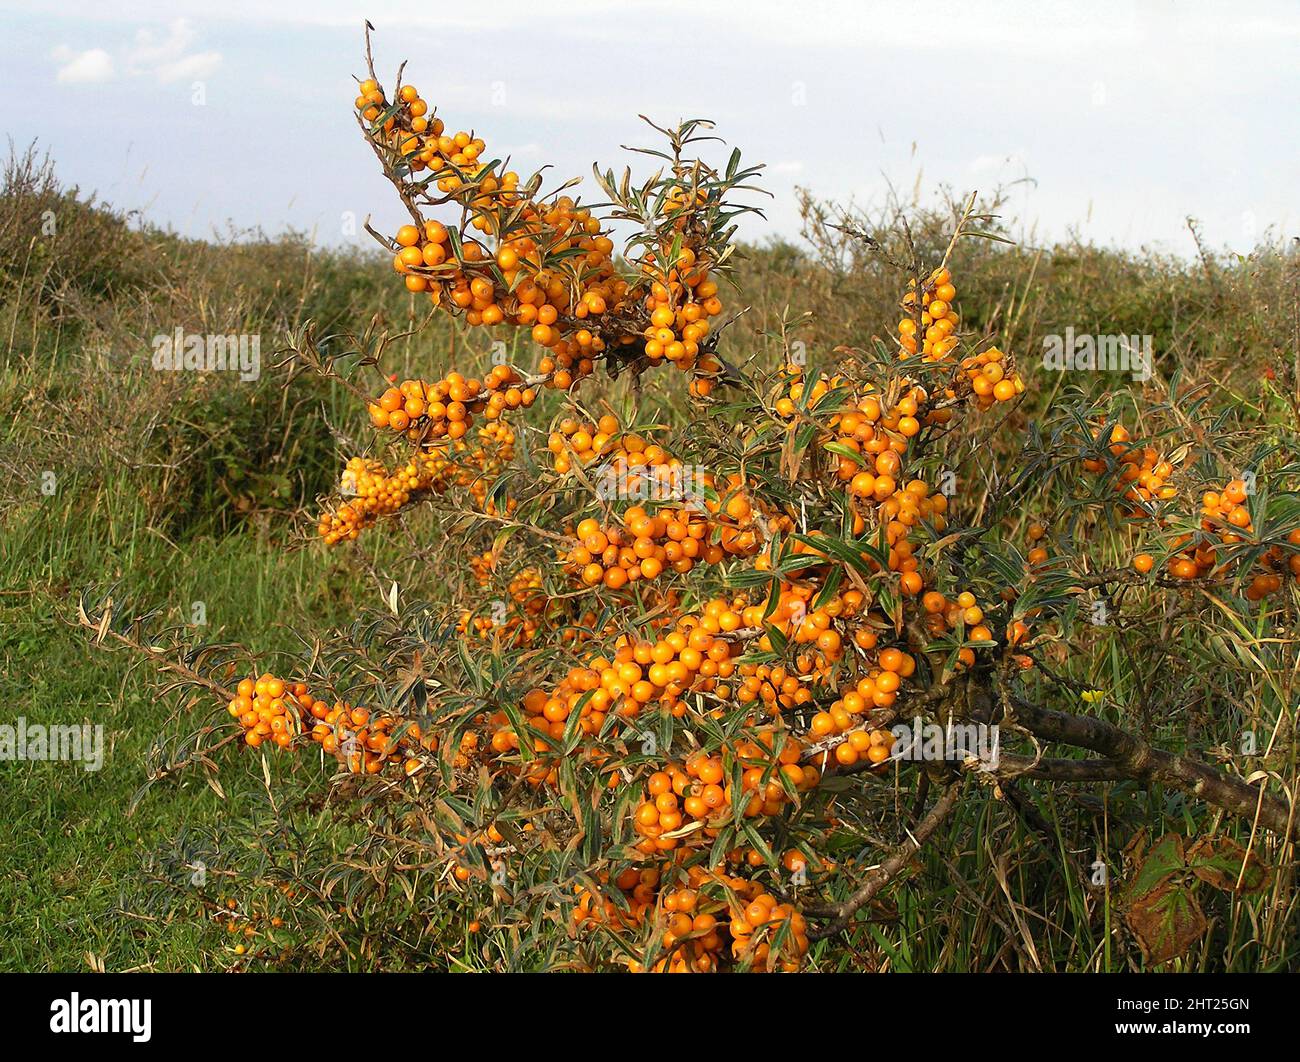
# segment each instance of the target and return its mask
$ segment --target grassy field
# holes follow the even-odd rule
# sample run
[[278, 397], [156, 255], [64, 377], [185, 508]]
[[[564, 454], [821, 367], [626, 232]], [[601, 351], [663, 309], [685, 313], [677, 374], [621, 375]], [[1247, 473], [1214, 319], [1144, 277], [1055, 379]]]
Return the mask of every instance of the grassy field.
[[[319, 334], [364, 329], [376, 312], [396, 331], [417, 320], [379, 254], [323, 250], [292, 234], [220, 244], [182, 240], [61, 187], [50, 169], [32, 157], [11, 159], [0, 195], [0, 428], [7, 471], [0, 495], [0, 722], [103, 724], [107, 749], [102, 771], [59, 762], [0, 763], [0, 794], [9, 834], [0, 850], [0, 968], [13, 969], [207, 970], [246, 966], [211, 915], [224, 894], [247, 900], [250, 880], [274, 881], [280, 869], [251, 854], [250, 836], [310, 830], [321, 766], [286, 767], [270, 788], [255, 757], [228, 756], [214, 788], [201, 771], [156, 783], [135, 802], [159, 737], [186, 729], [178, 713], [210, 708], [163, 694], [155, 671], [128, 653], [97, 650], [76, 623], [77, 597], [87, 586], [183, 627], [205, 612], [192, 637], [239, 645], [267, 665], [309, 652], [295, 629], [324, 635], [380, 603], [392, 580], [435, 601], [461, 584], [459, 533], [418, 514], [399, 532], [327, 555], [310, 540], [313, 500], [336, 480], [343, 439], [363, 437], [364, 413], [339, 386], [303, 375], [286, 386], [271, 353], [310, 320]], [[927, 852], [925, 868], [883, 903], [851, 949], [815, 951], [814, 968], [1109, 970], [1135, 965], [1113, 951], [1109, 907], [1090, 898], [1085, 870], [1100, 851], [1117, 863], [1136, 832], [1228, 827], [1176, 795], [1119, 783], [1098, 794], [1033, 790], [1021, 815], [992, 798], [964, 803], [949, 846]], [[1266, 247], [1244, 260], [1209, 254], [1189, 262], [1073, 244], [1039, 248], [974, 242], [958, 251], [964, 321], [1033, 361], [1043, 335], [1064, 330], [1154, 335], [1162, 378], [1218, 387], [1237, 402], [1233, 425], [1290, 415], [1264, 374], [1296, 357], [1296, 257]], [[773, 363], [785, 333], [819, 352], [889, 334], [898, 277], [822, 221], [825, 205], [806, 201], [810, 244], [749, 247], [732, 301], [753, 307], [727, 334], [723, 351], [735, 362]], [[1196, 626], [1167, 625], [1153, 612], [1148, 637], [1167, 638], [1189, 664], [1184, 674], [1150, 674], [1120, 656], [1068, 662], [1081, 682], [1103, 675], [1113, 702], [1182, 705], [1146, 724], [1152, 734], [1209, 748], [1231, 744], [1241, 720], [1216, 711], [1225, 700], [1246, 717], [1294, 721], [1294, 689], [1264, 683], [1253, 667], [1223, 662]], [[296, 968], [525, 967], [543, 962], [531, 941], [503, 937], [469, 950], [450, 926], [424, 914], [427, 928], [398, 941], [355, 927], [321, 947], [286, 938], [279, 963]], [[1206, 899], [1216, 924], [1187, 968], [1278, 969], [1297, 965], [1296, 896], [1291, 868], [1282, 865], [1265, 896]], [[157, 373], [149, 365], [150, 338], [176, 329], [262, 335], [262, 378], [243, 385], [219, 374]], [[441, 320], [388, 352], [392, 368], [444, 369], [450, 349], [485, 350], [486, 337], [456, 334]], [[942, 246], [950, 214], [924, 212], [915, 230], [921, 246]], [[648, 381], [649, 396], [671, 417], [682, 415], [672, 381]], [[213, 890], [184, 890], [196, 859], [217, 876]], [[858, 221], [885, 244], [898, 236], [888, 216]], [[447, 537], [451, 548], [432, 562], [406, 547]], [[1294, 743], [1287, 737], [1272, 768], [1294, 777]], [[1101, 548], [1123, 563], [1128, 533], [1119, 527]], [[604, 382], [596, 391], [617, 407], [630, 384]], [[345, 830], [319, 841], [330, 851], [346, 845]], [[1120, 386], [1101, 376], [1087, 386]], [[58, 229], [41, 231], [49, 211]]]

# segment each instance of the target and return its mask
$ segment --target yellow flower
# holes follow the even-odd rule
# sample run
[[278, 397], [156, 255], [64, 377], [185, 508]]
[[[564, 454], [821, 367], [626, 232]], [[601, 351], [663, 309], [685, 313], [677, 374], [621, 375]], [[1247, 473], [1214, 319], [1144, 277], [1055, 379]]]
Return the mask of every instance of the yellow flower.
[[1092, 689], [1083, 691], [1080, 696], [1083, 701], [1090, 704], [1095, 704], [1101, 701], [1105, 695], [1105, 690]]

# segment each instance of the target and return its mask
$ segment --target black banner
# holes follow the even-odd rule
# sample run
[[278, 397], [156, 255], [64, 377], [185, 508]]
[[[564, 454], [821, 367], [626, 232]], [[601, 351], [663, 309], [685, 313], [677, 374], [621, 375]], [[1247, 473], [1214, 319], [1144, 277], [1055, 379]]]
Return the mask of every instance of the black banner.
[[[1296, 982], [1286, 975], [771, 975], [713, 976], [689, 986], [670, 976], [546, 974], [519, 975], [171, 974], [0, 975], [0, 1014], [11, 1037], [86, 1046], [99, 1038], [130, 1048], [188, 1046], [229, 1037], [244, 1044], [337, 1047], [351, 1039], [401, 1030], [418, 1044], [422, 1028], [435, 1033], [451, 1022], [466, 1035], [490, 1035], [496, 1051], [513, 1037], [530, 1044], [581, 1026], [584, 1040], [606, 1028], [615, 1034], [655, 1027], [708, 1029], [743, 1018], [757, 1032], [790, 1021], [800, 1028], [820, 1015], [833, 1022], [875, 1005], [876, 1017], [864, 1030], [873, 1048], [908, 1044], [967, 1046], [1042, 1036], [1044, 1045], [1067, 1035], [1073, 1042], [1209, 1042], [1222, 1049], [1258, 1036], [1277, 1038], [1286, 1033]], [[773, 1006], [753, 1007], [770, 993]]]

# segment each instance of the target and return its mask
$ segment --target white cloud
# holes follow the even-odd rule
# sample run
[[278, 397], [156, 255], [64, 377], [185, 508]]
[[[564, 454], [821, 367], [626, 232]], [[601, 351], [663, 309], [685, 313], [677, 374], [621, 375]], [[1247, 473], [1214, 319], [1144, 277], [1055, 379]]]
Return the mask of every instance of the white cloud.
[[153, 75], [161, 82], [165, 83], [183, 79], [203, 79], [215, 73], [222, 63], [222, 53], [211, 51], [190, 53], [189, 49], [197, 39], [197, 33], [186, 19], [175, 19], [169, 25], [166, 35], [162, 36], [147, 28], [137, 31], [135, 44], [126, 57], [127, 68], [134, 75]]
[[52, 57], [59, 66], [55, 79], [61, 83], [95, 83], [111, 80], [115, 73], [114, 61], [107, 51], [97, 48], [81, 51], [76, 51], [61, 44], [53, 50]]
[[[130, 77], [153, 76], [160, 84], [184, 80], [201, 80], [212, 76], [222, 65], [223, 55], [216, 51], [194, 52], [190, 50], [197, 40], [197, 33], [186, 19], [175, 19], [168, 25], [165, 35], [146, 28], [137, 30], [133, 47], [120, 54], [121, 65]], [[50, 55], [59, 66], [55, 77], [59, 83], [94, 83], [112, 80], [118, 74], [118, 63], [110, 53], [101, 47], [78, 51], [61, 44]]]

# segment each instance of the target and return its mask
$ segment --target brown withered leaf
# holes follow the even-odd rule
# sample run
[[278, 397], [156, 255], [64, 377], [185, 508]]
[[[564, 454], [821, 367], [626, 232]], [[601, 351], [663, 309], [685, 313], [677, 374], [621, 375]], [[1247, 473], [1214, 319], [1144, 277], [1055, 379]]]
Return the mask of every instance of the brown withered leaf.
[[1129, 906], [1124, 916], [1138, 943], [1147, 965], [1157, 965], [1182, 955], [1205, 933], [1208, 923], [1192, 891], [1176, 882], [1166, 882], [1157, 888], [1135, 899]]
[[1201, 880], [1219, 889], [1245, 893], [1256, 892], [1263, 888], [1267, 880], [1267, 870], [1252, 852], [1248, 851], [1232, 839], [1225, 837], [1205, 837], [1195, 842], [1186, 857], [1189, 868]]

